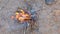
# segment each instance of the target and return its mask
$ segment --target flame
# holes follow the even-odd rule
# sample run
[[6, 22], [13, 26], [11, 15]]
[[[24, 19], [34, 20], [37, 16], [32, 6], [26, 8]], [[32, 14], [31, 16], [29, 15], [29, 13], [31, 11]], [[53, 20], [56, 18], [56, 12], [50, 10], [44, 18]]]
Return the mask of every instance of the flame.
[[19, 10], [22, 12], [16, 12], [16, 19], [20, 20], [18, 21], [22, 21], [29, 20], [30, 19], [30, 15], [24, 12], [24, 10]]
[[22, 9], [21, 11], [23, 15], [25, 13]]
[[16, 12], [16, 16], [17, 15], [20, 13]]

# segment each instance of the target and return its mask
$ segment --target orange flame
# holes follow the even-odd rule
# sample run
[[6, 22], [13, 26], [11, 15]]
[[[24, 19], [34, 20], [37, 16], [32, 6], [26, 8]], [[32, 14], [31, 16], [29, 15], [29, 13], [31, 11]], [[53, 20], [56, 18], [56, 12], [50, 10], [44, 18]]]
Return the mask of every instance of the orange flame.
[[16, 19], [20, 20], [18, 21], [22, 21], [29, 20], [30, 19], [30, 15], [24, 12], [24, 10], [19, 10], [22, 12], [18, 13], [20, 12], [16, 12]]

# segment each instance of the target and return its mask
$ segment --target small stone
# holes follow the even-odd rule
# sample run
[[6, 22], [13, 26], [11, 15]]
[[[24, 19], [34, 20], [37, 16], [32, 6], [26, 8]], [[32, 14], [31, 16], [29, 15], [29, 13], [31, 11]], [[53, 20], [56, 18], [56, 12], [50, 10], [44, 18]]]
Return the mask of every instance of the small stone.
[[54, 3], [56, 1], [54, 0], [45, 0], [45, 3], [48, 5], [50, 5]]
[[37, 13], [36, 12], [35, 10], [31, 10], [31, 13], [32, 15]]

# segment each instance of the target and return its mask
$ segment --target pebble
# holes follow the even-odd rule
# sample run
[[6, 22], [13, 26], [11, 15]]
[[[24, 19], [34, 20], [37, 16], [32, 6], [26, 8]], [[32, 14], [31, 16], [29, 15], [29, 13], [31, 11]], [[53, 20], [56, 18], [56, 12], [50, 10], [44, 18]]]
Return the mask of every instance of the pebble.
[[54, 3], [56, 1], [54, 0], [45, 0], [45, 3], [48, 5], [50, 5]]

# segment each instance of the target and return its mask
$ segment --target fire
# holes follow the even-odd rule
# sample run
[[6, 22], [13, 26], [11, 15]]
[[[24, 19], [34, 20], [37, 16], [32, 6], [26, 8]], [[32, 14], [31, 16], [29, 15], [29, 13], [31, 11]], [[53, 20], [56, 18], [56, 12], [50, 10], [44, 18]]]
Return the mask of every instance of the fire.
[[[30, 30], [37, 28], [36, 25], [37, 27], [36, 22], [34, 19], [35, 16], [31, 15], [33, 14], [27, 13], [23, 10], [22, 9], [18, 9], [15, 14], [15, 16], [11, 16], [11, 20], [12, 19], [16, 18], [19, 22], [20, 23], [27, 23], [24, 21], [27, 21], [29, 23], [24, 26], [28, 27], [26, 25], [30, 26], [29, 27], [29, 29], [32, 29]], [[32, 19], [32, 17], [33, 17], [33, 18]], [[30, 19], [31, 19], [31, 20], [30, 21]], [[27, 29], [28, 29], [28, 28], [27, 27]]]
[[16, 12], [16, 19], [23, 22], [23, 21], [28, 20], [30, 19], [30, 15], [26, 13], [25, 12], [24, 10], [20, 10], [20, 12]]

